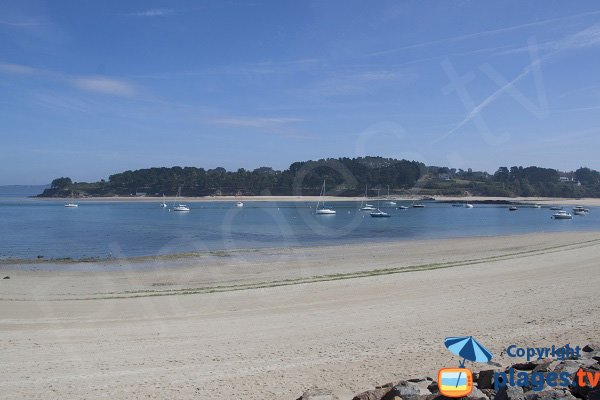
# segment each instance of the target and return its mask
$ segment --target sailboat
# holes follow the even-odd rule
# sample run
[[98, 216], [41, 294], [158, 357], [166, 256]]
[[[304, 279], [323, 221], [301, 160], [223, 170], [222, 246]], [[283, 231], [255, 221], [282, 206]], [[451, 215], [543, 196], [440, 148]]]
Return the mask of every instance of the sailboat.
[[397, 203], [394, 201], [390, 199], [390, 189], [388, 184], [387, 189], [387, 197], [388, 199], [387, 204], [390, 205], [395, 206]]
[[[316, 207], [316, 214], [319, 215], [332, 215], [336, 214], [336, 211], [328, 208], [326, 207], [324, 198], [325, 194], [325, 178], [323, 184], [321, 191], [319, 200]], [[321, 208], [319, 208], [319, 203], [322, 203]]]
[[[78, 206], [79, 205], [72, 200], [70, 202], [64, 205], [64, 207], [69, 208], [77, 208]], [[71, 199], [73, 199], [74, 198], [73, 191], [71, 191]]]
[[[173, 211], [184, 212], [189, 212], [190, 210], [190, 209], [187, 205], [183, 204], [179, 203], [181, 204], [175, 205], [174, 204]], [[181, 195], [181, 185], [178, 190], [177, 197], [179, 199]]]
[[376, 211], [370, 213], [370, 216], [376, 218], [385, 218], [390, 217], [390, 214], [387, 213], [379, 209], [379, 192], [378, 195], [378, 206], [376, 210]]
[[[368, 200], [368, 188], [366, 184], [365, 186], [365, 197], [361, 204], [360, 210], [363, 211], [375, 211], [376, 209], [373, 205], [366, 203]], [[364, 203], [364, 207], [363, 205]]]
[[165, 201], [165, 196], [163, 193], [163, 201], [161, 205], [159, 206], [162, 208], [167, 208], [167, 205]]

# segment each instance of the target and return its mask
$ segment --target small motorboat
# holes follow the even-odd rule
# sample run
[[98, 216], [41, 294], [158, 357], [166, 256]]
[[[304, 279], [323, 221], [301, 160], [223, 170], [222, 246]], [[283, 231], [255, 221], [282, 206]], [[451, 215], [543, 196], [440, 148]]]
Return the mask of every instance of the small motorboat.
[[[191, 210], [190, 209], [187, 205], [179, 203], [180, 204], [175, 205], [174, 203], [172, 211], [181, 212], [188, 212]], [[177, 198], [180, 198], [181, 196], [181, 185], [178, 189]]]
[[386, 203], [386, 204], [391, 205], [393, 206], [397, 204], [395, 201], [389, 201], [387, 202]]
[[563, 210], [564, 211], [559, 211], [551, 216], [554, 219], [572, 219], [572, 215]]
[[397, 209], [401, 210], [405, 210], [409, 208], [409, 207], [401, 205], [402, 206], [397, 207]]
[[589, 212], [589, 209], [583, 208], [585, 207], [578, 205], [580, 206], [577, 206], [573, 207], [573, 211], [576, 212], [578, 211], [583, 212], [587, 212], [585, 213]]
[[316, 214], [319, 215], [331, 215], [336, 214], [336, 211], [328, 208], [319, 208], [321, 209], [317, 209]]
[[236, 207], [244, 207], [244, 203], [242, 202], [237, 202], [236, 205]]
[[378, 209], [375, 211], [370, 213], [370, 216], [376, 218], [385, 218], [390, 217], [390, 214], [389, 214]]
[[425, 206], [426, 205], [419, 203], [415, 203], [417, 204], [413, 204], [412, 207], [415, 208], [424, 208]]
[[360, 210], [363, 211], [375, 211], [378, 209], [374, 206], [369, 204], [365, 204], [365, 206], [361, 207]]
[[587, 215], [588, 213], [587, 211], [581, 210], [576, 210], [578, 211], [574, 211], [574, 215], [578, 215], [580, 216]]
[[74, 208], [78, 207], [78, 204], [74, 203], [68, 203], [64, 205], [64, 207], [69, 208]]
[[535, 204], [534, 203], [533, 208], [539, 208], [537, 209], [541, 208], [541, 205], [539, 204]]
[[511, 206], [509, 209], [509, 211], [516, 211], [519, 209], [515, 206]]
[[463, 205], [465, 206], [463, 207], [467, 208], [471, 208], [475, 207], [471, 204], [467, 203]]

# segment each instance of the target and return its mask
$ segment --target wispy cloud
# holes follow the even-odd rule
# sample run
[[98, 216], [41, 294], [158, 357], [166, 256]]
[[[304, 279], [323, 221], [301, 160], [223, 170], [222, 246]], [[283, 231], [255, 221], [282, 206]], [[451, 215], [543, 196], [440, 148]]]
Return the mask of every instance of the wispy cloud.
[[258, 128], [275, 127], [282, 126], [291, 123], [303, 121], [302, 119], [296, 118], [280, 118], [258, 117], [227, 117], [225, 118], [220, 118], [211, 120], [212, 123], [219, 125], [225, 125], [245, 127], [254, 127]]
[[307, 133], [299, 129], [293, 127], [292, 124], [304, 121], [302, 118], [280, 117], [223, 117], [209, 120], [209, 123], [217, 125], [245, 128], [256, 128], [262, 132], [275, 134], [288, 137], [305, 139], [311, 137]]
[[367, 54], [364, 56], [367, 57], [385, 55], [405, 50], [413, 49], [437, 45], [464, 41], [481, 37], [490, 36], [526, 29], [563, 21], [573, 19], [596, 15], [600, 14], [600, 11], [593, 11], [562, 17], [549, 19], [522, 24], [496, 29], [478, 32], [435, 40], [408, 45], [391, 49], [383, 50]]
[[79, 89], [85, 91], [123, 97], [131, 97], [137, 94], [139, 90], [135, 85], [123, 80], [110, 77], [100, 76], [76, 76], [19, 64], [0, 62], [0, 73], [15, 75], [43, 77], [43, 78], [66, 83]]
[[37, 73], [38, 71], [37, 69], [24, 65], [18, 64], [6, 63], [0, 62], [0, 72], [12, 74], [23, 75], [29, 75]]
[[306, 87], [299, 90], [299, 92], [313, 96], [340, 96], [361, 94], [377, 90], [384, 88], [388, 88], [392, 85], [400, 85], [409, 83], [415, 81], [418, 76], [416, 72], [408, 70], [381, 70], [383, 69], [371, 70], [367, 70], [361, 71], [339, 71], [328, 77], [316, 81]]
[[[442, 136], [440, 140], [450, 135], [460, 129], [472, 120], [504, 93], [513, 89], [515, 84], [534, 71], [539, 70], [541, 64], [555, 57], [564, 51], [580, 48], [592, 47], [600, 45], [600, 24], [596, 24], [566, 37], [560, 40], [549, 42], [534, 46], [530, 45], [522, 49], [535, 52], [536, 58], [528, 65], [513, 79], [507, 82], [478, 104], [452, 129]], [[537, 57], [537, 53], [540, 49], [549, 50], [551, 51], [541, 57]]]
[[175, 14], [175, 10], [174, 9], [166, 8], [153, 8], [142, 11], [128, 14], [132, 16], [143, 17], [162, 17], [171, 15]]
[[41, 23], [32, 20], [30, 21], [16, 21], [0, 20], [0, 25], [3, 25], [15, 27], [32, 27], [41, 25]]
[[130, 97], [136, 94], [136, 89], [133, 85], [123, 81], [111, 78], [96, 76], [84, 77], [71, 78], [70, 81], [73, 85], [82, 90], [110, 95], [126, 97]]
[[[544, 51], [563, 51], [596, 46], [600, 44], [600, 24], [596, 24], [559, 40], [548, 41], [538, 44], [538, 49]], [[497, 53], [497, 55], [505, 55], [524, 52], [528, 52], [529, 46], [522, 46], [516, 48], [510, 49]]]

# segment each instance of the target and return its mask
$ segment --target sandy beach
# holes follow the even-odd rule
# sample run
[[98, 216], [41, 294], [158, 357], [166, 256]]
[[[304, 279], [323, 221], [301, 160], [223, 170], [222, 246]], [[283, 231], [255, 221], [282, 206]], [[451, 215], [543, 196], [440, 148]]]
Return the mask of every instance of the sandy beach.
[[[528, 203], [538, 203], [544, 206], [557, 205], [575, 205], [600, 206], [600, 198], [580, 198], [576, 199], [570, 198], [530, 197], [495, 197], [473, 196], [466, 197], [462, 196], [434, 196], [435, 200], [440, 201], [456, 201], [460, 202], [471, 201], [502, 201]], [[222, 201], [235, 202], [241, 201], [244, 202], [316, 202], [321, 198], [318, 196], [211, 196], [207, 197], [184, 197], [180, 198], [172, 197], [166, 197], [164, 201], [169, 202], [179, 201], [192, 202]], [[96, 202], [155, 202], [159, 203], [163, 201], [163, 197], [133, 197], [116, 196], [112, 197], [102, 197], [76, 198], [77, 202], [85, 202], [89, 201]], [[357, 201], [363, 201], [365, 197], [347, 197], [325, 196], [325, 201], [330, 202]], [[419, 200], [424, 196], [418, 195], [413, 196], [390, 196], [391, 198], [402, 201], [408, 201]], [[42, 201], [71, 201], [74, 199], [68, 198], [36, 198]]]
[[0, 347], [3, 378], [0, 384], [1, 398], [107, 398], [294, 399], [312, 385], [333, 389], [342, 398], [401, 377], [434, 375], [440, 367], [456, 366], [457, 360], [443, 348], [444, 336], [474, 335], [491, 349], [499, 363], [509, 363], [501, 354], [507, 345], [583, 344], [600, 338], [600, 311], [595, 300], [600, 286], [600, 232], [580, 232], [401, 242], [359, 245], [208, 253], [186, 257], [107, 261], [95, 263], [0, 265], [0, 274], [11, 277], [0, 281]]

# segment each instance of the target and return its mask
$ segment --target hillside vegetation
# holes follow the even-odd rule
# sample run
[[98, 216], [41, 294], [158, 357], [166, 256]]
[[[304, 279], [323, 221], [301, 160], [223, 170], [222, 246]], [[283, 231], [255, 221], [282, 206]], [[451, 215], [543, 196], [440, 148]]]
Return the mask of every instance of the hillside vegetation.
[[420, 162], [378, 157], [324, 159], [313, 161], [295, 162], [282, 172], [265, 166], [251, 171], [241, 168], [236, 171], [228, 171], [223, 168], [208, 169], [193, 167], [150, 168], [118, 173], [98, 182], [75, 182], [69, 177], [58, 178], [39, 196], [44, 197], [142, 196], [175, 195], [181, 187], [182, 196], [241, 195], [318, 195], [324, 179], [327, 184], [327, 195], [355, 196], [364, 194], [365, 186], [369, 186], [369, 196], [386, 195], [389, 186], [391, 195], [415, 194], [424, 196], [447, 195], [581, 197], [600, 197], [600, 172], [584, 167], [571, 172], [561, 172], [555, 169], [535, 167], [501, 167], [492, 175], [485, 172], [457, 170], [445, 167], [427, 166]]

